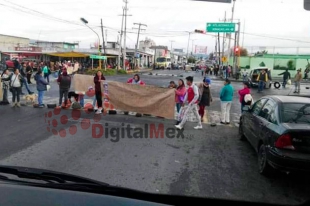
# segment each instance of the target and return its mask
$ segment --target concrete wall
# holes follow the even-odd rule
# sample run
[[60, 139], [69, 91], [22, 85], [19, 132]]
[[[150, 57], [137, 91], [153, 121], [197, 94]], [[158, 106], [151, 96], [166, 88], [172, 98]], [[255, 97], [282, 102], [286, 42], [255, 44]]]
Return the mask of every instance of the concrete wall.
[[[300, 68], [304, 71], [308, 63], [306, 57], [299, 58], [294, 56], [290, 57], [281, 58], [261, 57], [240, 57], [239, 62], [241, 69], [245, 69], [245, 68], [249, 69], [253, 69], [258, 67], [262, 67], [264, 64], [267, 68], [271, 69], [271, 75], [274, 77], [278, 77], [278, 74], [282, 73], [284, 71], [288, 68], [288, 62], [291, 61], [293, 66], [289, 71], [293, 77], [297, 72], [296, 70]], [[229, 64], [233, 66], [233, 61], [231, 57]]]

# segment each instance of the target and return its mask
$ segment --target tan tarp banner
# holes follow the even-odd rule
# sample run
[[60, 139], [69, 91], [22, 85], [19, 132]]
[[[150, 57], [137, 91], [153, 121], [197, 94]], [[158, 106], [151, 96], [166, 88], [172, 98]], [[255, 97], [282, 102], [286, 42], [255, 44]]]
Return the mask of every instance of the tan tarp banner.
[[[123, 111], [127, 111], [136, 112], [144, 114], [149, 114], [162, 117], [169, 119], [174, 119], [175, 107], [175, 94], [174, 90], [166, 88], [160, 88], [152, 86], [143, 86], [117, 82], [111, 81], [106, 81], [108, 84], [108, 95], [110, 103], [115, 108]], [[73, 78], [74, 87], [76, 92], [86, 92], [90, 86], [94, 87], [93, 76], [84, 75], [76, 74]], [[104, 92], [103, 85], [102, 87], [102, 92]]]

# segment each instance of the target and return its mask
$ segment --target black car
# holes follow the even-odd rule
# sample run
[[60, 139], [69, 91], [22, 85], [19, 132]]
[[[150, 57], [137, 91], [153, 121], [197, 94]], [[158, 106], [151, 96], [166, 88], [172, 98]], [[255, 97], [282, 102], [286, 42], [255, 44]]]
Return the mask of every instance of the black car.
[[305, 97], [289, 96], [267, 96], [258, 100], [250, 108], [244, 108], [244, 111], [240, 119], [239, 134], [241, 140], [247, 139], [254, 148], [258, 154], [258, 160], [259, 172], [264, 175], [269, 175], [274, 172], [274, 169], [278, 169], [284, 171], [303, 171], [310, 172], [310, 99]]

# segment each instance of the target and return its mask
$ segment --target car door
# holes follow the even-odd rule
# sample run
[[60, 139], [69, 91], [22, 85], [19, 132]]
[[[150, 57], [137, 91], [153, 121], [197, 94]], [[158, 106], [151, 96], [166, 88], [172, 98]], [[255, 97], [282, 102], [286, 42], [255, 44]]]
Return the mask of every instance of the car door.
[[258, 117], [260, 112], [267, 100], [266, 98], [263, 98], [254, 103], [246, 117], [244, 124], [244, 129], [245, 135], [248, 139], [250, 143], [254, 146], [255, 146], [255, 139], [257, 139], [257, 126], [256, 124], [257, 120], [256, 120]]
[[257, 125], [257, 129], [256, 133], [258, 137], [254, 139], [253, 144], [256, 145], [255, 149], [258, 149], [258, 145], [261, 139], [266, 145], [269, 141], [267, 140], [272, 137], [277, 129], [277, 124], [276, 113], [277, 104], [274, 100], [270, 99], [264, 104], [264, 105], [259, 114], [256, 120], [255, 124]]

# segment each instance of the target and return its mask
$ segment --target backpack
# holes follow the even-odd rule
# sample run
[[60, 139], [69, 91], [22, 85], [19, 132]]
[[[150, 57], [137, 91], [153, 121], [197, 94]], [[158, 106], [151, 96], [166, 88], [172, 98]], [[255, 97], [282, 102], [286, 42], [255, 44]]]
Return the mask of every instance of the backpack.
[[252, 105], [254, 101], [253, 102], [253, 98], [251, 94], [247, 94], [244, 96], [243, 103], [245, 105]]
[[76, 102], [72, 103], [72, 109], [81, 109], [82, 107], [79, 102]]

